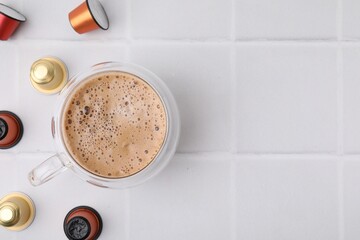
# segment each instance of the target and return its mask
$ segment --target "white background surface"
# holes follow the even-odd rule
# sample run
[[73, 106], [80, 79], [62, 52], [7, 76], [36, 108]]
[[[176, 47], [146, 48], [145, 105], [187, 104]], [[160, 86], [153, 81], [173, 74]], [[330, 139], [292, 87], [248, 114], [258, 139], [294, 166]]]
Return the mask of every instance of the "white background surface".
[[[0, 152], [0, 196], [15, 191], [23, 191], [33, 198], [37, 208], [37, 215], [33, 224], [25, 231], [16, 233], [0, 228], [0, 239], [19, 239], [30, 240], [65, 239], [62, 228], [63, 219], [70, 209], [79, 205], [89, 205], [98, 210], [103, 218], [104, 228], [100, 240], [184, 239], [305, 240], [356, 240], [360, 238], [360, 90], [360, 1], [353, 0], [101, 0], [110, 19], [110, 29], [77, 36], [68, 23], [67, 15], [80, 1], [2, 0], [24, 14], [29, 20], [21, 26], [11, 40], [0, 43], [0, 109], [13, 111], [22, 118], [25, 129], [22, 141], [14, 148]], [[44, 96], [32, 89], [29, 80], [29, 68], [36, 59], [49, 55], [57, 56], [67, 63], [71, 76], [101, 61], [127, 61], [145, 66], [161, 77], [171, 89], [178, 103], [182, 121], [182, 135], [176, 157], [164, 171], [152, 180], [136, 188], [125, 190], [110, 190], [97, 188], [82, 181], [69, 171], [42, 186], [35, 188], [27, 182], [27, 172], [55, 152], [50, 131], [50, 122], [57, 96]]]

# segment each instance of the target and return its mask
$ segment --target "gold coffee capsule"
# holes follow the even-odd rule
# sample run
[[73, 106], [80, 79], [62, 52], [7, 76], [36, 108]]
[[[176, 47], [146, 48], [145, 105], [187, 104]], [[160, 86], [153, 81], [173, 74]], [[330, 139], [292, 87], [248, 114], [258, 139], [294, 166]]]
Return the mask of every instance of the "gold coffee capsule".
[[30, 79], [32, 84], [35, 89], [42, 93], [47, 94], [54, 94], [61, 91], [64, 86], [66, 85], [68, 77], [68, 73], [66, 65], [59, 59], [52, 57], [47, 57], [38, 60], [32, 64], [30, 72]]
[[20, 231], [25, 229], [30, 226], [34, 219], [35, 215], [35, 207], [33, 202], [28, 196], [24, 194], [19, 192], [9, 194], [0, 200], [0, 225], [10, 230], [15, 231]]

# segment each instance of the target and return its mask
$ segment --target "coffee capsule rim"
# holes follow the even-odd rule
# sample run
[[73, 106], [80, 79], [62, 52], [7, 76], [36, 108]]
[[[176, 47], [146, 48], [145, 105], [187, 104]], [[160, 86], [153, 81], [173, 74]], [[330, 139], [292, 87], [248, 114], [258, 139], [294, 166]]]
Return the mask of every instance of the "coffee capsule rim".
[[94, 214], [97, 219], [98, 219], [99, 223], [99, 228], [97, 233], [94, 237], [94, 239], [96, 239], [101, 235], [103, 226], [102, 218], [101, 217], [97, 210], [96, 210], [93, 208], [88, 206], [82, 205], [83, 206], [79, 206], [72, 209], [68, 212], [64, 219], [63, 226], [65, 234], [67, 232], [65, 231], [68, 217], [76, 211], [79, 210], [85, 210], [89, 211]]
[[11, 199], [11, 198], [18, 197], [23, 199], [28, 203], [30, 210], [30, 214], [29, 218], [23, 225], [19, 226], [4, 227], [6, 228], [13, 231], [21, 231], [29, 227], [34, 220], [35, 218], [36, 210], [35, 205], [31, 198], [27, 195], [25, 193], [19, 192], [13, 192], [8, 194], [1, 199], [0, 200], [0, 204], [1, 204]]
[[7, 114], [14, 118], [19, 125], [19, 132], [18, 136], [14, 141], [13, 143], [8, 145], [9, 146], [1, 146], [0, 144], [0, 149], [7, 149], [11, 148], [15, 146], [19, 143], [22, 138], [24, 130], [22, 122], [20, 118], [14, 113], [10, 111], [0, 111], [0, 114]]
[[[109, 28], [109, 20], [106, 12], [104, 8], [100, 2], [101, 1], [95, 0], [86, 0], [87, 7], [90, 14], [93, 20], [96, 24], [99, 27], [104, 30], [108, 30]], [[106, 25], [104, 26], [101, 25], [99, 19], [97, 19], [95, 14], [93, 13], [98, 9], [94, 9], [93, 3], [97, 3], [103, 13], [103, 15], [105, 22]]]
[[[16, 21], [21, 22], [25, 22], [27, 20], [25, 16], [13, 8], [10, 7], [4, 4], [0, 3], [0, 14], [2, 14], [7, 17]], [[10, 15], [10, 14], [11, 13], [16, 14], [18, 14], [17, 18], [16, 16], [14, 16]], [[8, 13], [5, 12], [5, 10], [6, 10], [10, 11], [10, 13]], [[4, 10], [3, 8], [2, 10], [2, 7], [6, 9]]]
[[45, 57], [35, 61], [34, 63], [40, 60], [46, 60], [48, 61], [57, 63], [60, 67], [63, 73], [63, 75], [61, 81], [57, 87], [49, 90], [45, 89], [40, 86], [42, 85], [37, 83], [30, 77], [30, 81], [32, 86], [38, 91], [46, 95], [50, 95], [55, 94], [59, 92], [64, 88], [68, 81], [68, 75], [69, 77], [68, 69], [66, 65], [63, 61], [58, 58], [54, 57]]

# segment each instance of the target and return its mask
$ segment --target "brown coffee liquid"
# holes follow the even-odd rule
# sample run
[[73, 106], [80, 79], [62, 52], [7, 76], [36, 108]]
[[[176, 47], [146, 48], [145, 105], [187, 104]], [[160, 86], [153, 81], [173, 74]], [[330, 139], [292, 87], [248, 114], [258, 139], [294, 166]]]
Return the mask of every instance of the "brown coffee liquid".
[[90, 77], [78, 86], [69, 97], [64, 107], [62, 118], [62, 129], [63, 137], [66, 147], [73, 158], [79, 165], [91, 173], [106, 178], [120, 178], [132, 175], [147, 167], [154, 159], [161, 149], [166, 137], [167, 129], [167, 119], [165, 110], [161, 99], [151, 86], [137, 76], [127, 73], [114, 71], [101, 73]]

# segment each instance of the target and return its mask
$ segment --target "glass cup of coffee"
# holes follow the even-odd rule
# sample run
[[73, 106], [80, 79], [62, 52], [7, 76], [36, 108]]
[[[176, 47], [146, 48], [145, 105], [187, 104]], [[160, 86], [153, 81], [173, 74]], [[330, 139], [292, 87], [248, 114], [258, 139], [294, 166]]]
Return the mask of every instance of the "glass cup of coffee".
[[60, 93], [58, 107], [52, 119], [52, 133], [57, 149], [57, 154], [51, 157], [31, 171], [28, 177], [32, 185], [36, 186], [46, 182], [58, 174], [70, 168], [73, 172], [86, 181], [97, 186], [109, 188], [121, 188], [133, 186], [141, 183], [154, 176], [163, 169], [173, 156], [176, 150], [180, 132], [180, 121], [177, 105], [171, 93], [162, 80], [154, 74], [140, 66], [111, 62], [96, 64], [85, 72], [74, 76]]

